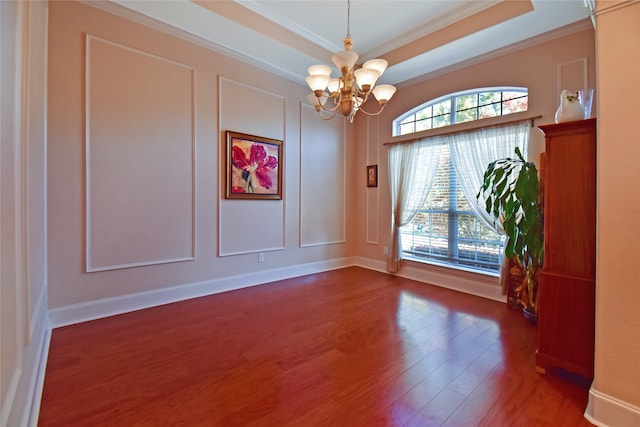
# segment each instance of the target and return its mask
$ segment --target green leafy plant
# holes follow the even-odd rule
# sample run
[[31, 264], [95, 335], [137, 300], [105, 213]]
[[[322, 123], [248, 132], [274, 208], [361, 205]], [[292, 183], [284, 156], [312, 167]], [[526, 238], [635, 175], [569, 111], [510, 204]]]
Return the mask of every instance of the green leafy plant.
[[540, 204], [540, 186], [537, 169], [534, 163], [525, 160], [519, 148], [515, 147], [516, 158], [506, 158], [497, 160], [489, 164], [484, 174], [483, 183], [477, 195], [477, 199], [484, 198], [486, 211], [493, 216], [495, 221], [499, 221], [506, 235], [505, 257], [515, 259], [524, 273], [522, 283], [516, 290], [519, 294], [520, 301], [527, 311], [537, 314], [538, 300], [538, 274], [543, 265], [544, 259], [544, 231], [542, 210]]

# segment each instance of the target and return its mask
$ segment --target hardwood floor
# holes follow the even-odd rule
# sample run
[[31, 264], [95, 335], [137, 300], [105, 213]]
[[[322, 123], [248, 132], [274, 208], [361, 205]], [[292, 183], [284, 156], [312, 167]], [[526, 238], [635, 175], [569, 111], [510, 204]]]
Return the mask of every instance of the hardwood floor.
[[53, 330], [41, 406], [39, 426], [522, 426], [590, 426], [583, 416], [589, 390], [549, 374], [543, 376], [535, 372], [536, 329], [517, 312], [500, 303], [380, 273], [353, 267], [210, 296], [61, 328]]

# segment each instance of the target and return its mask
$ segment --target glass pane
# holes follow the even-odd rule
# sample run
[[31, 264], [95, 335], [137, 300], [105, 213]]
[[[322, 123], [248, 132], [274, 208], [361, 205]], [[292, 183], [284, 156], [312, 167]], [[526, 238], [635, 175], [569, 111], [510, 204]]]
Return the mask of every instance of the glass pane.
[[458, 256], [462, 259], [478, 261], [480, 264], [491, 263], [499, 265], [502, 254], [502, 241], [498, 234], [489, 229], [477, 218], [473, 215], [460, 215], [458, 223], [459, 227], [458, 232], [459, 241], [458, 250]]
[[433, 114], [434, 116], [447, 114], [451, 112], [451, 104], [450, 100], [446, 100], [444, 101], [443, 101], [433, 105]]
[[412, 114], [404, 118], [400, 123], [401, 124], [409, 123], [410, 122], [414, 122], [415, 120], [415, 115]]
[[441, 153], [436, 174], [434, 181], [424, 205], [425, 209], [436, 210], [447, 210], [449, 207], [449, 183], [450, 163], [448, 147], [444, 146], [441, 149]]
[[446, 114], [444, 115], [438, 116], [434, 116], [433, 121], [433, 128], [436, 128], [450, 125], [451, 121], [450, 114]]
[[479, 110], [479, 119], [483, 119], [484, 118], [500, 116], [500, 105], [499, 103], [497, 104], [492, 104], [480, 107], [479, 106], [478, 112]]
[[499, 103], [501, 102], [501, 92], [485, 92], [479, 94], [479, 100], [478, 105], [481, 106], [490, 104]]
[[471, 208], [461, 189], [457, 189], [457, 197], [456, 201], [457, 203], [456, 210], [459, 211], [466, 212], [471, 211]]
[[477, 105], [477, 96], [478, 95], [474, 94], [467, 95], [461, 96], [456, 97], [456, 111], [460, 111], [476, 107]]
[[474, 215], [464, 214], [459, 216], [458, 221], [458, 237], [461, 237], [469, 239], [475, 239], [476, 235], [476, 219]]
[[428, 231], [432, 238], [445, 238], [445, 243], [443, 246], [447, 248], [446, 239], [448, 232], [448, 214], [444, 213], [429, 213], [429, 226]]
[[477, 114], [478, 113], [477, 109], [473, 108], [473, 109], [462, 111], [457, 112], [456, 115], [456, 123], [461, 123], [465, 122], [474, 121], [478, 119]]
[[435, 182], [431, 189], [428, 197], [426, 202], [430, 209], [440, 210], [444, 210], [448, 209], [449, 199], [449, 194], [448, 185], [443, 186], [436, 183]]
[[410, 123], [402, 124], [401, 123], [399, 127], [400, 135], [410, 134], [411, 133], [415, 133], [415, 124], [416, 123], [412, 122]]
[[527, 111], [528, 107], [528, 97], [522, 97], [503, 102], [503, 115], [514, 113], [516, 112]]
[[412, 223], [417, 231], [421, 232], [425, 231], [428, 226], [428, 222], [429, 218], [428, 213], [423, 212], [419, 212], [414, 219]]
[[520, 92], [508, 91], [504, 91], [506, 92], [502, 92], [502, 97], [503, 101], [506, 100], [523, 97], [523, 96], [527, 96], [527, 92]]
[[432, 128], [432, 122], [431, 118], [426, 118], [428, 119], [421, 120], [416, 122], [416, 132], [427, 130]]
[[433, 108], [430, 106], [421, 110], [416, 113], [416, 120], [419, 120], [428, 118], [432, 117], [433, 113]]

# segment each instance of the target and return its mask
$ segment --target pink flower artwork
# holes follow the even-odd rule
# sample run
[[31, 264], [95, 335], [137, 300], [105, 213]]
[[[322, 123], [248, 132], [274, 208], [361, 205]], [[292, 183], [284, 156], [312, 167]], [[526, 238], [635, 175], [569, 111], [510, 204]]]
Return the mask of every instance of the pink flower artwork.
[[231, 144], [231, 151], [230, 155], [232, 164], [231, 179], [231, 192], [234, 194], [254, 194], [275, 195], [279, 194], [278, 170], [279, 164], [279, 145], [234, 138]]

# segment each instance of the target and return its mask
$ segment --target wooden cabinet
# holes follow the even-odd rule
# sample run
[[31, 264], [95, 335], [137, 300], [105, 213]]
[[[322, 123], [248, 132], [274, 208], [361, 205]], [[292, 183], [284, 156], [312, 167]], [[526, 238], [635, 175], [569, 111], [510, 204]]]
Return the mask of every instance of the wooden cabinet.
[[544, 372], [550, 368], [559, 368], [593, 379], [595, 319], [595, 255], [596, 233], [596, 119], [589, 119], [539, 127], [545, 134], [546, 141], [544, 175], [544, 208], [545, 254], [544, 266], [539, 276], [538, 349], [536, 355], [536, 364], [539, 371]]

